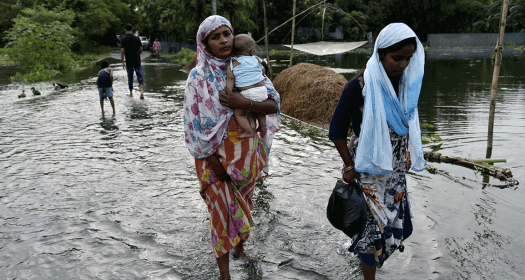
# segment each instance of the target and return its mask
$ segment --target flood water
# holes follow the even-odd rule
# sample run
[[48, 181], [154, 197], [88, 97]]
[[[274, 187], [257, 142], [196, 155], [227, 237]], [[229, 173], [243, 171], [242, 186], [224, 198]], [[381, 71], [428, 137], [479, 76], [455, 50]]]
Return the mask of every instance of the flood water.
[[[199, 194], [193, 159], [185, 148], [182, 121], [182, 106], [186, 76], [176, 65], [153, 59], [148, 52], [142, 53], [146, 100], [140, 100], [137, 83], [133, 99], [128, 96], [126, 72], [119, 67], [120, 52], [114, 51], [110, 60], [114, 69], [116, 114], [112, 116], [110, 104], [105, 103], [105, 115], [101, 114], [96, 87], [97, 68], [93, 67], [68, 76], [69, 88], [57, 91], [48, 83], [24, 85], [25, 91], [34, 85], [43, 95], [18, 99], [23, 85], [8, 82], [17, 70], [14, 66], [0, 66], [0, 279], [218, 279], [218, 270], [210, 245], [207, 208]], [[413, 215], [414, 233], [405, 243], [405, 251], [395, 253], [378, 272], [377, 279], [523, 279], [525, 242], [524, 232], [525, 132], [525, 55], [508, 57], [504, 56], [497, 99], [492, 158], [504, 158], [508, 161], [496, 165], [510, 169], [521, 185], [504, 189], [482, 186], [483, 175], [471, 170], [448, 164], [428, 163], [457, 177], [466, 177], [472, 180], [459, 180], [426, 171], [408, 174], [409, 194]], [[259, 182], [253, 199], [255, 228], [245, 248], [257, 261], [255, 266], [243, 269], [238, 261], [231, 261], [232, 279], [361, 279], [359, 260], [347, 251], [350, 241], [344, 234], [334, 229], [325, 218], [327, 200], [340, 173], [341, 161], [335, 149], [322, 130], [313, 130], [293, 120], [283, 118], [282, 126], [276, 136], [270, 157], [272, 175]], [[420, 122], [435, 125], [436, 131], [422, 131], [436, 134], [443, 139], [426, 145], [424, 149], [434, 149], [445, 155], [472, 158], [485, 158], [492, 66], [489, 58], [473, 57], [468, 59], [428, 57], [420, 104]], [[332, 68], [350, 78], [367, 63], [366, 52], [318, 58], [298, 56], [294, 62], [311, 62]], [[277, 59], [276, 71], [282, 70], [289, 61]]]

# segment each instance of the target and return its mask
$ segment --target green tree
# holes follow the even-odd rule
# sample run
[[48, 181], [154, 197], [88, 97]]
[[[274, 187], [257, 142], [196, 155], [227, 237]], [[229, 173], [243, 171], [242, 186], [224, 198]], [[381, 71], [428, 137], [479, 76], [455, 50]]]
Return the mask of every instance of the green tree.
[[[141, 0], [139, 4], [140, 24], [141, 28], [148, 27], [153, 32], [157, 32], [164, 36], [158, 36], [170, 40], [183, 41], [191, 43], [195, 43], [195, 36], [201, 22], [207, 17], [211, 15], [211, 0], [180, 0], [176, 1], [170, 0]], [[244, 28], [251, 29], [256, 27], [255, 23], [250, 17], [254, 2], [249, 0], [223, 0], [217, 2], [217, 13], [230, 20], [236, 33]]]
[[[75, 35], [78, 39], [74, 48], [78, 53], [92, 52], [94, 47], [98, 45], [109, 45], [114, 43], [115, 36], [121, 33], [124, 25], [129, 22], [123, 22], [124, 18], [133, 19], [129, 4], [121, 0], [104, 1], [92, 0], [47, 0], [48, 4], [48, 8], [63, 2], [64, 7], [74, 12], [75, 16], [74, 20], [71, 25], [75, 31]], [[136, 22], [131, 22], [134, 26]], [[111, 41], [107, 40], [111, 37]]]
[[[510, 0], [508, 8], [507, 21], [505, 29], [505, 32], [525, 32], [525, 0]], [[496, 33], [499, 32], [499, 27], [501, 15], [502, 4], [502, 0], [497, 0], [489, 4], [486, 5], [486, 10], [485, 17], [481, 19], [474, 23], [474, 25], [484, 32], [492, 32]]]
[[24, 71], [24, 80], [28, 82], [50, 80], [59, 77], [66, 71], [70, 70], [74, 63], [72, 56], [71, 46], [74, 40], [72, 33], [73, 31], [70, 25], [74, 17], [74, 13], [68, 10], [63, 10], [61, 6], [53, 10], [48, 10], [42, 6], [36, 6], [33, 8], [26, 8], [14, 20], [14, 25], [7, 33], [5, 38], [8, 42], [3, 51], [7, 56], [18, 64]]
[[75, 51], [81, 53], [91, 51], [93, 46], [115, 44], [116, 35], [121, 33], [125, 24], [128, 23], [136, 24], [138, 18], [136, 14], [137, 10], [137, 0], [113, 0], [109, 1], [81, 0], [2, 0], [0, 3], [1, 14], [0, 12], [0, 32], [3, 33], [8, 30], [13, 26], [13, 19], [20, 14], [23, 9], [31, 8], [36, 4], [41, 5], [50, 10], [60, 6], [75, 13], [71, 26], [74, 30], [74, 34], [77, 38], [76, 43], [73, 47]]
[[[329, 1], [313, 8], [311, 7], [322, 2], [318, 0], [297, 0], [296, 14], [306, 11], [296, 17], [296, 33], [295, 42], [300, 43], [323, 40], [327, 41], [331, 40], [328, 33], [335, 31], [337, 27], [342, 27], [344, 35], [344, 41], [348, 41], [363, 40], [367, 29], [367, 15], [358, 9], [354, 9], [355, 6], [363, 7], [362, 1]], [[293, 16], [292, 11], [293, 1], [277, 1], [269, 0], [266, 1], [269, 24], [269, 31], [282, 24]], [[289, 43], [291, 40], [291, 21], [269, 34], [269, 40], [271, 44]], [[263, 32], [262, 19], [257, 21], [259, 24], [259, 30]], [[306, 31], [299, 33], [298, 27], [306, 27]], [[263, 36], [263, 33], [255, 33], [255, 38], [257, 39]], [[324, 33], [320, 32], [324, 26]]]
[[[479, 32], [472, 24], [484, 16], [486, 0], [371, 0], [367, 3], [369, 8], [368, 13], [370, 24], [379, 30], [391, 22], [403, 22], [410, 26], [418, 35], [422, 41], [426, 41], [428, 33], [449, 33], [472, 32]], [[383, 13], [377, 14], [379, 8], [383, 9]]]
[[[4, 33], [8, 31], [9, 29], [13, 27], [13, 21], [22, 10], [33, 5], [34, 5], [34, 0], [2, 0], [0, 3], [0, 11], [2, 11], [0, 14], [0, 37], [4, 37]], [[6, 45], [7, 41], [3, 40], [0, 42], [0, 46]]]

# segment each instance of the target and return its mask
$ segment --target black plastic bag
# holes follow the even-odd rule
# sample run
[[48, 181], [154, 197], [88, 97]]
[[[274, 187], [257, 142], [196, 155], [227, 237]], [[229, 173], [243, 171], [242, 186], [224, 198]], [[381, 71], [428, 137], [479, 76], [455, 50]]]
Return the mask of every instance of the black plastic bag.
[[349, 184], [341, 180], [338, 180], [329, 199], [327, 207], [327, 218], [334, 227], [344, 232], [348, 236], [352, 238], [363, 230], [366, 220], [368, 208], [361, 189], [357, 183], [353, 183]]

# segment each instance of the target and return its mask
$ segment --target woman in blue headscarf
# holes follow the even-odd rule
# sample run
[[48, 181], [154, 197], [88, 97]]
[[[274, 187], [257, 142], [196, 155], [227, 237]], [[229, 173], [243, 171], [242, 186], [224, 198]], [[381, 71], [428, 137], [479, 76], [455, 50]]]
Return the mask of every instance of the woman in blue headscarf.
[[[365, 279], [375, 279], [376, 268], [381, 266], [386, 259], [397, 249], [403, 249], [401, 242], [412, 233], [411, 217], [406, 188], [405, 174], [409, 167], [408, 147], [412, 161], [411, 168], [415, 171], [425, 170], [425, 161], [423, 155], [417, 105], [424, 73], [424, 49], [413, 30], [403, 23], [392, 23], [381, 31], [376, 41], [373, 54], [367, 63], [364, 73], [360, 73], [347, 84], [341, 96], [331, 121], [329, 135], [344, 162], [343, 179], [347, 182], [359, 182], [369, 209], [365, 227], [360, 233], [352, 237], [353, 241], [349, 251], [359, 255]], [[353, 130], [347, 146], [347, 139], [350, 126]]]

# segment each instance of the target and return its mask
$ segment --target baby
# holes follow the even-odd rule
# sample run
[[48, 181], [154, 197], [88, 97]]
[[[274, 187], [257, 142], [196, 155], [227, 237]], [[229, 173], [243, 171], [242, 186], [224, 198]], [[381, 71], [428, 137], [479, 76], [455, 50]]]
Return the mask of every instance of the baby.
[[[262, 102], [268, 98], [267, 88], [264, 85], [264, 74], [260, 58], [256, 56], [255, 41], [248, 34], [235, 35], [234, 46], [235, 56], [232, 57], [230, 63], [227, 67], [227, 86], [231, 91], [235, 87], [240, 94], [254, 102]], [[246, 109], [242, 108], [234, 108], [234, 115], [240, 127], [245, 132], [238, 136], [239, 139], [253, 137], [255, 134], [251, 127], [249, 120], [245, 117]], [[266, 115], [256, 115], [258, 122], [258, 131], [261, 131], [266, 125]]]

